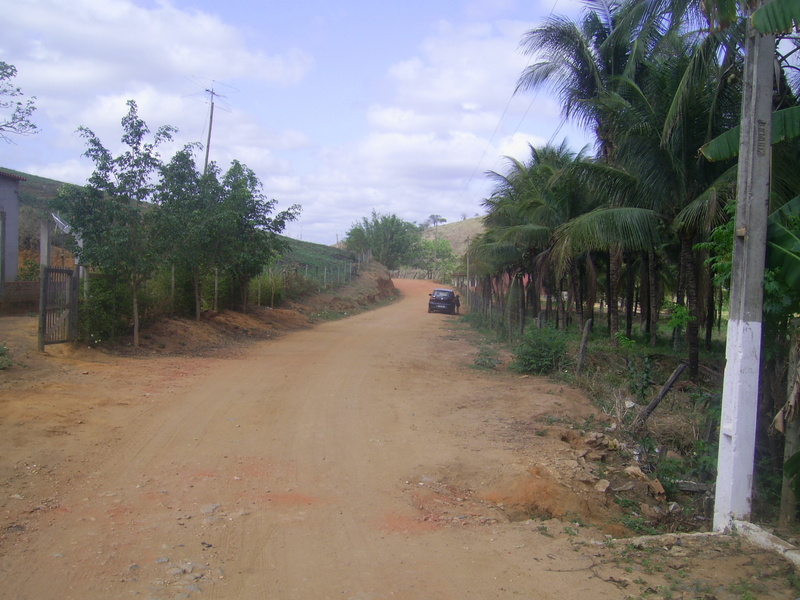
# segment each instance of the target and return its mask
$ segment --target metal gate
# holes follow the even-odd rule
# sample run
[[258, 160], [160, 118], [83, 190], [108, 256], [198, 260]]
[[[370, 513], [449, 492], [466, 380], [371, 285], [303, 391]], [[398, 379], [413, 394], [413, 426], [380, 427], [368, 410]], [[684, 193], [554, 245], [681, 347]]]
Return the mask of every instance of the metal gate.
[[78, 278], [72, 270], [47, 267], [42, 268], [38, 341], [38, 351], [43, 351], [45, 345], [69, 342], [76, 339], [78, 326]]

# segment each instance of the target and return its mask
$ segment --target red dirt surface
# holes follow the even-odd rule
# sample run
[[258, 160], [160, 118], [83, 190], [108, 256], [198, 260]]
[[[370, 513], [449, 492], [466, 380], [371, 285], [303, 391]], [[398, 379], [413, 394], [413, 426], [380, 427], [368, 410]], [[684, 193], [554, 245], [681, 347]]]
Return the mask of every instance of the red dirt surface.
[[[252, 317], [227, 313], [202, 322], [167, 321], [144, 336], [145, 348], [131, 356], [52, 346], [46, 355], [35, 353], [35, 318], [0, 318], [0, 338], [12, 348], [17, 364], [0, 372], [0, 597], [11, 599], [207, 598], [220, 599], [334, 599], [645, 598], [793, 598], [800, 595], [788, 585], [793, 570], [779, 557], [727, 536], [676, 536], [633, 542], [609, 538], [630, 535], [611, 493], [597, 490], [601, 477], [623, 478], [592, 460], [593, 438], [575, 424], [593, 421], [602, 430], [604, 421], [584, 395], [561, 384], [504, 371], [472, 369], [477, 352], [458, 317], [426, 313], [426, 301], [432, 282], [399, 280], [400, 299], [378, 309], [311, 327], [307, 318], [291, 310]], [[237, 344], [220, 343], [220, 328], [211, 327], [213, 320], [227, 319], [226, 331], [237, 330]]]

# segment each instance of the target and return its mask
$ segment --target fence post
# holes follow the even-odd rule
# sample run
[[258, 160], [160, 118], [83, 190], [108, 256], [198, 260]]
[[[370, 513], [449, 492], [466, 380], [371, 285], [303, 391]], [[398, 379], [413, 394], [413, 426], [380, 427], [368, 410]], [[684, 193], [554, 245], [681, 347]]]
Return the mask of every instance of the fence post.
[[37, 348], [39, 352], [44, 352], [45, 342], [47, 297], [48, 291], [48, 271], [47, 273], [48, 267], [43, 264], [40, 267], [40, 288], [39, 311], [39, 321], [37, 341]]
[[76, 267], [70, 277], [70, 296], [69, 333], [69, 338], [72, 343], [76, 343], [78, 336], [78, 326], [79, 322], [78, 307], [79, 303], [78, 300], [80, 285], [79, 271]]

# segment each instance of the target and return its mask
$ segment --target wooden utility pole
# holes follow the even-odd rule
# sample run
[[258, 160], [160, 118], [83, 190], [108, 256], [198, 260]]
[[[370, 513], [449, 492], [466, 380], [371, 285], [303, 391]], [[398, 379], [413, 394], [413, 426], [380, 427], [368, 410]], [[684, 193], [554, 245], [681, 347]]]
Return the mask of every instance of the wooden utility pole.
[[765, 262], [770, 179], [773, 72], [775, 36], [757, 33], [748, 15], [743, 96], [730, 310], [727, 338], [715, 503], [713, 527], [715, 531], [729, 530], [736, 520], [748, 521], [750, 517], [754, 466], [756, 427], [760, 377], [763, 307], [763, 279]]
[[210, 94], [211, 103], [210, 106], [210, 111], [209, 128], [208, 132], [205, 156], [204, 167], [204, 175], [207, 171], [209, 157], [211, 138], [213, 122], [214, 108], [214, 96], [216, 95], [213, 88], [205, 90]]

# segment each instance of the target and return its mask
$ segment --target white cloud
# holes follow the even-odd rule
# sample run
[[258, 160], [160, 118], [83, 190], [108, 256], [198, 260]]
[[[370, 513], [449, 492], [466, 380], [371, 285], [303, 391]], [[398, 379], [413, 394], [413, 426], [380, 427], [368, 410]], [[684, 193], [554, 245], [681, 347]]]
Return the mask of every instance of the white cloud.
[[[313, 66], [313, 57], [296, 48], [290, 48], [280, 54], [269, 55], [248, 48], [239, 30], [223, 22], [218, 16], [196, 11], [179, 10], [165, 1], [152, 11], [125, 0], [20, 0], [15, 9], [3, 11], [8, 44], [16, 46], [22, 58], [17, 64], [29, 87], [56, 90], [63, 94], [80, 94], [83, 89], [107, 86], [110, 82], [157, 82], [162, 85], [189, 76], [216, 78], [223, 72], [229, 80], [243, 77], [259, 79], [278, 85], [292, 85], [305, 77]], [[25, 32], [35, 28], [35, 35], [28, 37]]]
[[[317, 61], [303, 46], [308, 26], [276, 36], [265, 9], [261, 21], [232, 22], [237, 7], [195, 0], [193, 6], [208, 5], [208, 9], [181, 8], [183, 0], [2, 0], [5, 33], [0, 41], [0, 56], [20, 69], [17, 82], [27, 94], [37, 96], [35, 119], [43, 132], [20, 143], [8, 167], [76, 183], [84, 183], [93, 166], [81, 156], [86, 144], [74, 131], [81, 125], [91, 128], [114, 154], [120, 152], [121, 125], [128, 99], [136, 99], [140, 115], [152, 130], [167, 123], [180, 129], [175, 141], [162, 149], [165, 158], [188, 142], [206, 143], [209, 121], [207, 87], [225, 95], [217, 99], [210, 156], [224, 171], [234, 158], [250, 166], [262, 180], [265, 193], [282, 207], [299, 202], [303, 207], [300, 222], [290, 226], [290, 231], [313, 241], [331, 243], [357, 220], [375, 210], [420, 223], [433, 213], [454, 220], [480, 211], [481, 199], [490, 192], [483, 172], [502, 167], [502, 154], [528, 158], [527, 143], [543, 144], [559, 125], [559, 106], [548, 98], [531, 95], [512, 96], [518, 77], [528, 60], [517, 51], [521, 35], [536, 24], [521, 18], [533, 9], [521, 0], [472, 0], [458, 8], [474, 20], [463, 23], [457, 13], [433, 26], [428, 37], [417, 42], [402, 60], [365, 70], [370, 84], [347, 96], [348, 88], [337, 87], [335, 95], [322, 85], [337, 85], [336, 71], [314, 72]], [[349, 45], [344, 56], [359, 55], [358, 40], [342, 38], [333, 28], [312, 46], [322, 53], [325, 40]], [[323, 13], [318, 19], [334, 28], [338, 21]], [[357, 62], [340, 65], [349, 73], [362, 67]], [[268, 47], [266, 41], [278, 37], [289, 42]], [[373, 73], [382, 71], [385, 77], [375, 82]]]
[[[345, 202], [365, 217], [373, 208], [383, 213], [396, 212], [401, 218], [420, 222], [433, 212], [454, 220], [465, 214], [472, 216], [481, 210], [480, 202], [489, 193], [484, 172], [494, 167], [501, 153], [529, 156], [528, 143], [541, 144], [546, 139], [514, 131], [530, 101], [522, 97], [512, 98], [514, 87], [525, 60], [516, 53], [518, 40], [526, 24], [506, 22], [499, 25], [488, 23], [460, 25], [439, 23], [436, 34], [420, 44], [418, 54], [388, 67], [387, 74], [391, 94], [380, 103], [369, 107], [367, 118], [372, 131], [357, 143], [323, 152], [326, 176], [315, 183], [338, 193], [328, 196], [330, 202]], [[355, 174], [361, 186], [353, 186]]]

